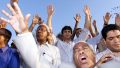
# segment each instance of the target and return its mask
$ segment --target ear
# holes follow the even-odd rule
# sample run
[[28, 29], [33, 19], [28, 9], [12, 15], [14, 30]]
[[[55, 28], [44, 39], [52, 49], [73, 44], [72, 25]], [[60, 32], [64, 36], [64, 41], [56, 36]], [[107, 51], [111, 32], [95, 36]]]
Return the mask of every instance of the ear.
[[103, 39], [103, 43], [105, 43], [105, 47], [107, 45], [106, 41], [107, 40]]

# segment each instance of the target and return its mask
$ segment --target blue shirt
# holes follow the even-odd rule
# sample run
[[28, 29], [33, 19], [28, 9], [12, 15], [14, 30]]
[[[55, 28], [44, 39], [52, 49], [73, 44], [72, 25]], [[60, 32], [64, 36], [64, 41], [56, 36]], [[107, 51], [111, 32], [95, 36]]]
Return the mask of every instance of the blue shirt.
[[7, 46], [3, 48], [0, 48], [0, 68], [20, 68], [20, 64], [19, 55], [16, 50]]

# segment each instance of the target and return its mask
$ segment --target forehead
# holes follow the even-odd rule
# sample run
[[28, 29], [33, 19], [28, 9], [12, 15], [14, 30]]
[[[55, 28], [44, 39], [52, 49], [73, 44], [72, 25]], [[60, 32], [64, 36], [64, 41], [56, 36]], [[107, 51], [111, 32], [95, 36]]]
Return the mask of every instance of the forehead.
[[44, 29], [46, 29], [47, 30], [46, 26], [42, 25], [40, 25], [37, 30]]
[[71, 32], [71, 30], [67, 29], [66, 29], [62, 31], [64, 32], [62, 33], [67, 32]]
[[107, 37], [113, 37], [119, 35], [120, 35], [120, 31], [118, 30], [112, 30], [107, 33]]
[[88, 48], [89, 48], [88, 44], [83, 42], [79, 42], [81, 43], [77, 43], [74, 47], [74, 49], [83, 48], [87, 47]]

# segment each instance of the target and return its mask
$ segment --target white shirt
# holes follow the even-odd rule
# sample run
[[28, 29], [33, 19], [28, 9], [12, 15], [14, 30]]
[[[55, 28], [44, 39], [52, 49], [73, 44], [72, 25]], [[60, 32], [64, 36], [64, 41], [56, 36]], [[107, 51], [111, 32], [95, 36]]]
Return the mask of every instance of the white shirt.
[[79, 38], [74, 41], [65, 42], [58, 39], [54, 36], [53, 35], [54, 42], [55, 42], [57, 47], [58, 47], [60, 51], [61, 61], [63, 63], [74, 64], [73, 59], [73, 49], [74, 45], [80, 41], [85, 41], [87, 39], [89, 32], [89, 30], [88, 29], [84, 29], [81, 33], [79, 37]]
[[47, 43], [43, 45], [36, 45], [35, 39], [34, 38], [32, 34], [33, 33], [27, 32], [29, 33], [20, 34], [15, 38], [14, 42], [21, 54], [26, 63], [31, 67], [29, 68], [58, 68], [60, 64], [60, 54], [58, 48], [54, 46], [50, 45]]
[[115, 60], [112, 60], [108, 62], [100, 65], [98, 68], [120, 68], [120, 62]]
[[59, 49], [55, 46], [51, 45], [47, 43], [46, 43], [42, 45], [36, 44], [38, 45], [39, 53], [41, 59], [40, 60], [42, 67], [43, 68], [58, 68], [61, 62], [60, 59], [60, 54]]
[[94, 37], [87, 40], [87, 42], [92, 49], [93, 49], [94, 53], [98, 54], [97, 53], [97, 45], [100, 41], [102, 39], [102, 35], [100, 34], [98, 34], [98, 35]]
[[[100, 58], [106, 54], [111, 53], [113, 52], [108, 49], [104, 50], [106, 51], [101, 52], [96, 55], [96, 62], [98, 62]], [[113, 59], [120, 62], [120, 56], [116, 57], [117, 56], [112, 56]]]

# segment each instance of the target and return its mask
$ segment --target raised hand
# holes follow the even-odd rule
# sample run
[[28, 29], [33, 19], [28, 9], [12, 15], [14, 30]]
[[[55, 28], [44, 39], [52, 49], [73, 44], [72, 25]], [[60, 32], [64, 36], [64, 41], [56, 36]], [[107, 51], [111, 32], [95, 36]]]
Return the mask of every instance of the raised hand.
[[74, 18], [76, 22], [76, 23], [80, 23], [79, 22], [81, 18], [80, 14], [76, 14], [76, 16]]
[[104, 17], [103, 15], [104, 25], [107, 25], [108, 24], [110, 19], [112, 15], [111, 15], [108, 11]]
[[52, 16], [54, 12], [54, 8], [53, 5], [49, 5], [47, 8], [48, 16]]
[[115, 24], [119, 26], [120, 26], [120, 15], [118, 13], [115, 18]]
[[113, 59], [112, 56], [112, 54], [110, 53], [103, 55], [97, 63], [96, 66], [98, 66], [109, 61]]
[[36, 14], [33, 18], [32, 23], [35, 24], [39, 24], [43, 23], [41, 17], [38, 17], [40, 16]]
[[53, 5], [49, 5], [47, 8], [48, 17], [47, 22], [47, 24], [51, 32], [52, 32], [52, 17], [54, 12], [54, 8]]
[[90, 8], [86, 5], [84, 8], [84, 12], [87, 16], [91, 16], [90, 13], [91, 15], [90, 10]]
[[10, 24], [17, 33], [21, 33], [28, 32], [28, 22], [30, 15], [31, 14], [28, 14], [24, 17], [17, 3], [15, 2], [13, 3], [14, 7], [15, 5], [16, 11], [12, 8], [10, 4], [7, 4], [7, 6], [11, 12], [13, 14], [11, 15], [7, 12], [4, 10], [2, 10], [2, 13], [8, 17], [10, 19], [6, 19], [1, 17], [1, 19], [5, 21]]

